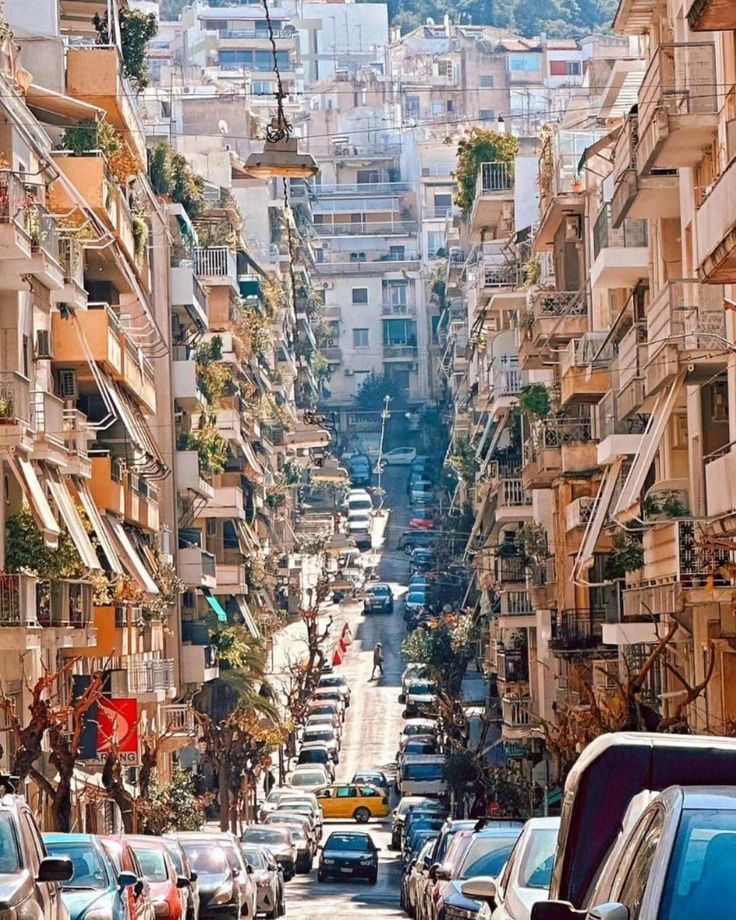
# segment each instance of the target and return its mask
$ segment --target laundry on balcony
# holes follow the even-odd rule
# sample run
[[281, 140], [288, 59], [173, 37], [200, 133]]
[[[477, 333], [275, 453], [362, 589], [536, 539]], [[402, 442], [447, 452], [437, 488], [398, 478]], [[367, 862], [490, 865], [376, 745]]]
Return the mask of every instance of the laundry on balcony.
[[53, 513], [40, 480], [34, 467], [31, 462], [23, 457], [17, 455], [7, 460], [13, 470], [27, 500], [37, 525], [42, 532], [46, 545], [50, 547], [57, 547], [60, 534], [60, 528]]
[[48, 466], [45, 470], [50, 493], [56, 506], [85, 567], [93, 571], [101, 568], [96, 552], [91, 542], [85, 526], [79, 515], [73, 498], [69, 491], [66, 483], [61, 481], [57, 472]]
[[243, 620], [244, 625], [252, 637], [257, 640], [260, 636], [260, 632], [246, 601], [244, 597], [237, 595], [234, 599]]
[[125, 573], [115, 548], [112, 536], [89, 491], [87, 484], [83, 480], [75, 479], [74, 484], [78, 498], [89, 520], [96, 537], [108, 562], [111, 571], [119, 576]]
[[227, 624], [228, 620], [227, 613], [220, 603], [219, 599], [213, 594], [209, 588], [201, 587], [200, 589], [207, 603], [214, 613], [218, 621], [218, 622]]
[[124, 566], [130, 575], [138, 581], [145, 592], [154, 595], [158, 595], [159, 591], [156, 584], [130, 538], [126, 532], [121, 522], [109, 515], [105, 515], [105, 520], [111, 531]]

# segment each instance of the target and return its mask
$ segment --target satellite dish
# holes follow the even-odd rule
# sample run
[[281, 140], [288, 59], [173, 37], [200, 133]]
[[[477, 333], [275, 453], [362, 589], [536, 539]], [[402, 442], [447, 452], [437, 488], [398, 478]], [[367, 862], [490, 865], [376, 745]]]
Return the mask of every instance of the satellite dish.
[[228, 135], [230, 130], [228, 122], [223, 119], [218, 122], [218, 128], [221, 134], [224, 135]]

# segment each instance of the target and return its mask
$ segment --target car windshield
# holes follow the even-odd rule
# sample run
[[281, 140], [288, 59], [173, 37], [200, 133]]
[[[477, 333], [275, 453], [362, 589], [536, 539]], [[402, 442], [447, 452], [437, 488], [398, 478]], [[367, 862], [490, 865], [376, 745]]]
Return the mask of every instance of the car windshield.
[[532, 832], [522, 862], [519, 873], [519, 883], [520, 887], [548, 890], [550, 886], [558, 834], [557, 829], [540, 829]]
[[434, 516], [434, 512], [429, 509], [421, 509], [421, 508], [413, 511], [411, 516], [416, 519], [432, 519]]
[[272, 844], [281, 845], [288, 842], [289, 831], [284, 829], [278, 829], [256, 828], [252, 827], [246, 829], [243, 835], [243, 841], [258, 844]]
[[323, 774], [315, 772], [313, 773], [292, 774], [291, 785], [294, 787], [310, 786], [324, 784], [325, 780]]
[[423, 781], [432, 782], [443, 780], [444, 765], [440, 763], [431, 764], [417, 763], [415, 764], [407, 764], [403, 769], [403, 775], [404, 779], [414, 781]]
[[9, 812], [0, 812], [0, 873], [4, 874], [8, 874], [16, 872], [20, 870], [20, 856], [16, 837]]
[[182, 843], [182, 845], [193, 869], [200, 875], [222, 876], [228, 873], [228, 864], [225, 854], [222, 849], [203, 842], [191, 843]]
[[342, 678], [336, 677], [322, 676], [319, 681], [318, 686], [319, 687], [329, 688], [334, 687], [339, 687], [343, 686], [344, 682]]
[[406, 724], [404, 727], [403, 734], [408, 737], [419, 735], [434, 735], [434, 725], [431, 723], [417, 723], [415, 724]]
[[301, 763], [325, 763], [329, 761], [329, 754], [326, 750], [312, 749], [310, 750], [302, 750], [299, 755], [298, 762]]
[[408, 691], [413, 694], [431, 694], [435, 692], [435, 686], [433, 683], [424, 681], [418, 681], [411, 684]]
[[436, 749], [436, 744], [432, 742], [427, 741], [425, 742], [414, 742], [407, 744], [404, 750], [407, 755], [428, 754], [434, 753]]
[[331, 834], [324, 847], [324, 851], [331, 850], [335, 850], [355, 852], [370, 852], [372, 849], [367, 838], [360, 836], [345, 834]]
[[407, 599], [407, 603], [414, 604], [424, 604], [426, 601], [426, 592], [412, 592], [408, 595]]
[[182, 858], [182, 854], [180, 848], [174, 841], [164, 839], [164, 843], [177, 873], [178, 874], [188, 874], [185, 870]]
[[46, 842], [47, 851], [54, 857], [66, 857], [72, 860], [74, 873], [72, 879], [64, 883], [64, 889], [79, 889], [106, 890], [110, 885], [110, 879], [104, 862], [99, 852], [92, 843], [82, 842], [54, 842]]
[[495, 837], [476, 836], [467, 851], [463, 860], [459, 876], [462, 880], [479, 876], [497, 876], [509, 857], [519, 834], [513, 836]]
[[315, 728], [308, 726], [304, 732], [304, 738], [310, 738], [314, 740], [328, 741], [334, 739], [334, 734], [332, 729], [326, 728], [325, 729]]
[[267, 866], [267, 862], [262, 852], [256, 849], [242, 847], [242, 852], [246, 863], [255, 869], [265, 869]]
[[374, 585], [370, 590], [373, 595], [387, 596], [390, 592], [390, 588], [386, 585]]
[[370, 773], [363, 774], [356, 774], [353, 778], [353, 782], [359, 784], [365, 784], [384, 785], [386, 781], [380, 774]]
[[147, 847], [134, 847], [133, 848], [137, 856], [143, 872], [144, 877], [150, 882], [165, 882], [168, 878], [168, 874], [165, 861], [163, 854], [160, 850]]
[[683, 812], [678, 830], [673, 855], [670, 861], [658, 916], [660, 920], [687, 920], [699, 916], [725, 917], [732, 914], [736, 895], [736, 811], [688, 809]]

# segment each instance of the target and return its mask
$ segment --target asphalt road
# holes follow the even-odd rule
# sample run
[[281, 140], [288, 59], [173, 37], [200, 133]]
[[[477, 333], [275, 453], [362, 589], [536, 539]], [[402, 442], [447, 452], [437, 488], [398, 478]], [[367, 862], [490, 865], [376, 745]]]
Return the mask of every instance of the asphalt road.
[[[348, 780], [359, 769], [381, 768], [393, 776], [395, 756], [402, 722], [398, 694], [403, 665], [400, 655], [400, 646], [405, 632], [400, 602], [392, 616], [380, 615], [362, 616], [362, 604], [352, 603], [341, 608], [352, 629], [354, 638], [341, 669], [352, 689], [352, 702], [347, 714], [337, 780]], [[353, 822], [325, 821], [325, 839], [333, 829], [367, 830], [381, 849], [378, 884], [373, 887], [362, 881], [317, 883], [315, 868], [310, 875], [296, 876], [287, 886], [287, 916], [318, 920], [332, 916], [337, 920], [363, 915], [370, 910], [371, 920], [391, 920], [404, 916], [398, 907], [401, 866], [397, 855], [388, 849], [390, 838], [390, 818], [360, 827]], [[383, 485], [387, 493], [385, 504], [391, 511], [383, 549], [378, 550], [380, 578], [391, 583], [395, 594], [405, 592], [408, 568], [406, 556], [395, 549], [400, 532], [407, 528], [408, 508], [405, 492], [407, 468], [389, 467], [384, 474]], [[385, 653], [384, 676], [371, 682], [373, 648], [380, 640]]]

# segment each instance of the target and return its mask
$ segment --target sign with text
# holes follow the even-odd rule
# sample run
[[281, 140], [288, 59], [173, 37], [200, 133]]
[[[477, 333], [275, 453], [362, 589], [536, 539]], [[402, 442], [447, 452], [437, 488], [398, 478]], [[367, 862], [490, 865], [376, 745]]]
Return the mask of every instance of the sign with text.
[[102, 697], [98, 700], [97, 717], [98, 726], [97, 737], [97, 760], [103, 760], [113, 747], [117, 749], [121, 762], [128, 766], [139, 764], [138, 711], [138, 701], [133, 698], [123, 698], [119, 699]]

